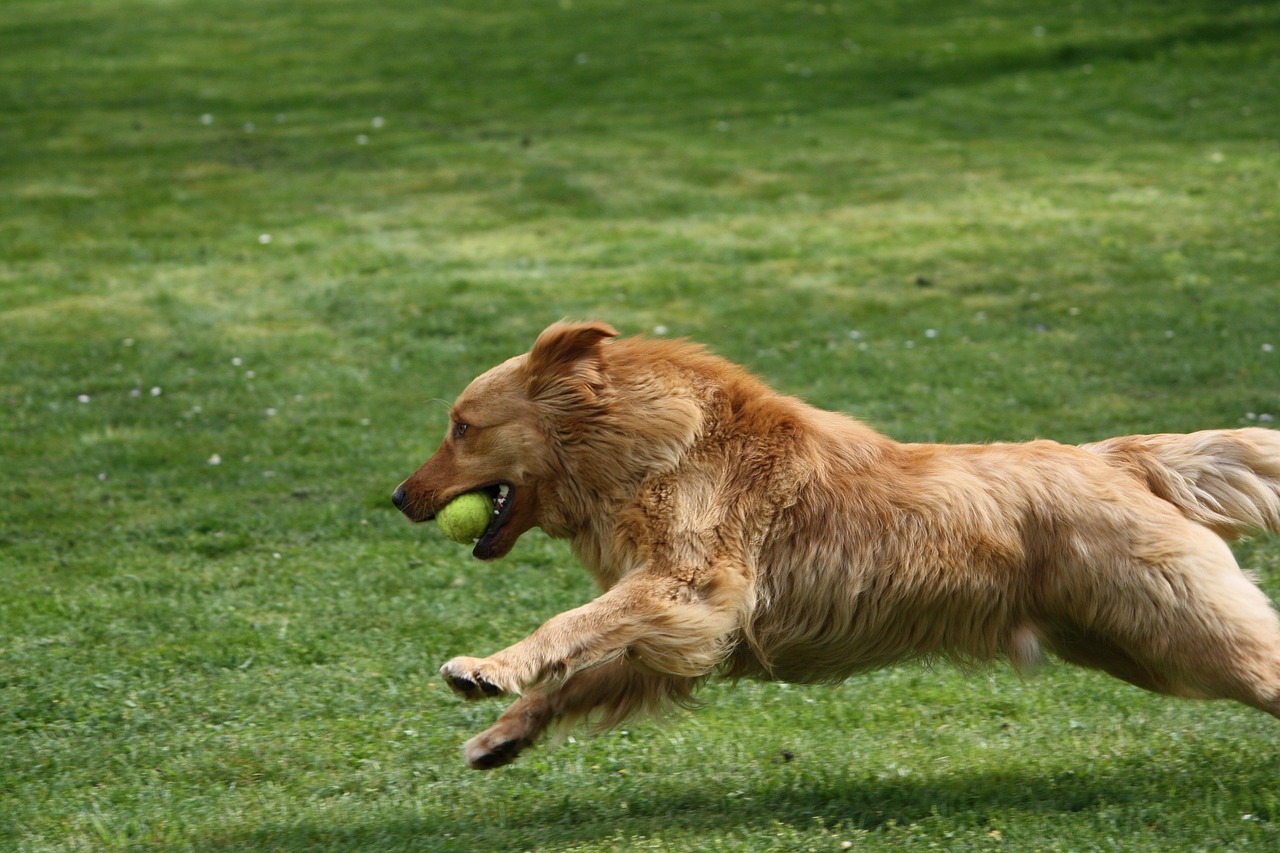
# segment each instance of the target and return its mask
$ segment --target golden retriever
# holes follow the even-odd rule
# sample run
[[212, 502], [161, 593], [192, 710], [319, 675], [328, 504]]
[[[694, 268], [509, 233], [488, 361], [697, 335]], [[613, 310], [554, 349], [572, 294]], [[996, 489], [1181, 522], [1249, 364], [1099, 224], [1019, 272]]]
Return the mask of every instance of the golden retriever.
[[500, 498], [492, 522], [473, 548], [477, 559], [501, 558], [533, 526], [568, 541], [604, 591], [597, 599], [550, 619], [528, 637], [485, 658], [456, 657], [441, 668], [448, 685], [468, 699], [510, 694], [519, 696], [494, 725], [465, 744], [466, 761], [475, 769], [506, 765], [556, 721], [590, 718], [607, 727], [635, 714], [682, 702], [710, 675], [804, 682], [838, 681], [854, 673], [905, 659], [1008, 660], [1017, 668], [1032, 667], [1045, 651], [1162, 694], [1239, 700], [1280, 717], [1280, 623], [1267, 598], [1241, 571], [1224, 540], [1257, 528], [1280, 532], [1280, 432], [1259, 428], [1117, 438], [1076, 447], [1043, 440], [1022, 444], [956, 445], [898, 443], [850, 417], [819, 410], [774, 391], [742, 369], [689, 343], [617, 336], [603, 322], [559, 322], [544, 330], [530, 350], [478, 376], [456, 400], [444, 443], [392, 496], [409, 519], [423, 522], [460, 493], [485, 488]]

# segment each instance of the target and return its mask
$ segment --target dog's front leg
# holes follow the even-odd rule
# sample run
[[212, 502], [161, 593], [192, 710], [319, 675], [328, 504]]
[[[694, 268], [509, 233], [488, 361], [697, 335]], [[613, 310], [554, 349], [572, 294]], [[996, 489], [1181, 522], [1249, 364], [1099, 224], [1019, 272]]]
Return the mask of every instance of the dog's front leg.
[[661, 675], [694, 678], [707, 674], [726, 656], [750, 606], [748, 573], [727, 564], [714, 571], [659, 572], [651, 568], [634, 572], [594, 601], [552, 618], [525, 639], [487, 658], [457, 657], [445, 664], [440, 672], [453, 689], [470, 700], [518, 692], [535, 685], [556, 687], [575, 673], [626, 656], [631, 663], [645, 671]]
[[589, 717], [600, 728], [612, 727], [637, 714], [657, 712], [665, 705], [689, 701], [697, 680], [653, 675], [638, 672], [621, 658], [574, 675], [559, 688], [547, 691], [532, 690], [519, 697], [488, 729], [472, 738], [464, 746], [466, 762], [472, 769], [491, 769], [513, 762], [523, 750], [535, 743], [552, 723], [567, 724]]

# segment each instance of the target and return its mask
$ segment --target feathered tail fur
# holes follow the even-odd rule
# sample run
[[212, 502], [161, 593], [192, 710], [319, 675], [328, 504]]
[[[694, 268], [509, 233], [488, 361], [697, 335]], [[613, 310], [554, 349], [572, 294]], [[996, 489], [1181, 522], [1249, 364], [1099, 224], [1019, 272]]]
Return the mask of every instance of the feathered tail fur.
[[1192, 433], [1124, 436], [1084, 445], [1084, 449], [1095, 453], [1143, 481], [1154, 494], [1176, 506], [1187, 517], [1215, 531], [1225, 539], [1233, 539], [1257, 530], [1280, 532], [1280, 431], [1258, 428], [1211, 430]]

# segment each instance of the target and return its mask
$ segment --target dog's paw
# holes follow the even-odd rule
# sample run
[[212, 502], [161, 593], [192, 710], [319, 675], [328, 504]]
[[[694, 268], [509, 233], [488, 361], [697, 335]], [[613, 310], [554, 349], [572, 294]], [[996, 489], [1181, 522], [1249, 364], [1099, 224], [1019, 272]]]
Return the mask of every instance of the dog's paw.
[[464, 746], [464, 753], [467, 765], [470, 769], [487, 770], [504, 766], [514, 761], [525, 748], [531, 745], [531, 741], [510, 732], [501, 731], [498, 725], [468, 740]]
[[484, 660], [459, 656], [449, 661], [439, 671], [452, 690], [469, 700], [496, 697], [509, 691], [500, 686], [496, 677], [485, 672], [489, 668]]

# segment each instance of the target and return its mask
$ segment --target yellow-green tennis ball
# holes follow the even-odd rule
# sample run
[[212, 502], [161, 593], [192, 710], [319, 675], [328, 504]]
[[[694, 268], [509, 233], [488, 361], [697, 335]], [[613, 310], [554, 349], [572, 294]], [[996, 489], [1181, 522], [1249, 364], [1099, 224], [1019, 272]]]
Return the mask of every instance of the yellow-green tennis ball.
[[437, 512], [436, 521], [442, 533], [449, 539], [456, 542], [466, 544], [482, 536], [490, 523], [494, 509], [494, 501], [487, 493], [477, 491], [463, 494], [454, 499]]

